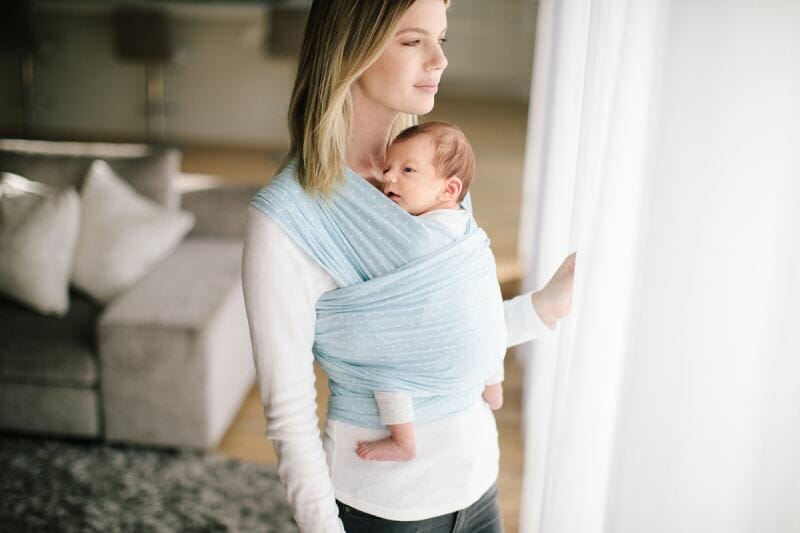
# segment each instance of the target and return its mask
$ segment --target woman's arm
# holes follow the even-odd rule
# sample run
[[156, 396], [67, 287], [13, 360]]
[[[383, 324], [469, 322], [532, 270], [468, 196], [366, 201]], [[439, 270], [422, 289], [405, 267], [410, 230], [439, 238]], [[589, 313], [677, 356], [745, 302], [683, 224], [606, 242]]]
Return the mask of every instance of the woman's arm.
[[[533, 304], [535, 292], [528, 292], [503, 302], [504, 308], [504, 313], [508, 336], [508, 346], [511, 347], [552, 333], [554, 327], [549, 327], [537, 312]], [[489, 384], [502, 380], [502, 369], [500, 369], [499, 379], [495, 377], [490, 379]]]
[[509, 300], [504, 301], [504, 310], [508, 333], [508, 346], [510, 347], [548, 334], [555, 329], [558, 320], [569, 314], [571, 309], [574, 279], [574, 272], [577, 252], [573, 252], [563, 262], [545, 286], [538, 291], [526, 293]]
[[312, 349], [316, 319], [315, 304], [321, 293], [336, 287], [331, 278], [288, 238], [286, 234], [266, 215], [251, 206], [248, 210], [242, 266], [242, 278], [246, 308], [261, 399], [267, 424], [266, 437], [271, 440], [278, 459], [278, 473], [287, 491], [287, 496], [300, 530], [306, 532], [342, 532], [343, 527], [338, 515], [334, 492], [318, 428], [315, 380]]

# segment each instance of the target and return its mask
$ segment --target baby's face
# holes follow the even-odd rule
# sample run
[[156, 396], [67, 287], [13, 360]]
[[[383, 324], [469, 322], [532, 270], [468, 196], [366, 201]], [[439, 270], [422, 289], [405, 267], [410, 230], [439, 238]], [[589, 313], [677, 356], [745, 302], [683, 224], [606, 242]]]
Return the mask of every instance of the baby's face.
[[419, 135], [405, 141], [393, 143], [387, 150], [387, 158], [384, 168], [383, 177], [384, 181], [383, 192], [392, 200], [412, 215], [419, 215], [438, 207], [442, 202], [440, 196], [446, 185], [446, 180], [439, 174], [433, 163], [435, 156], [435, 146], [428, 135]]

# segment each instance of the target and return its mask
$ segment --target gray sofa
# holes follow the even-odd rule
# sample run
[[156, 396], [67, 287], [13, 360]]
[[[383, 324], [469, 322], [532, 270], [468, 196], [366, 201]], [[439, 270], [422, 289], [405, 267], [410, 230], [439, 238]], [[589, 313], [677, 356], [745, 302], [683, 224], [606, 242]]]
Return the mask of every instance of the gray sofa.
[[70, 312], [60, 319], [41, 315], [0, 296], [0, 431], [36, 433], [166, 446], [215, 448], [255, 380], [240, 275], [243, 228], [247, 203], [258, 188], [250, 186], [211, 188], [180, 193], [176, 184], [182, 154], [175, 148], [144, 145], [0, 140], [0, 169], [52, 185], [80, 185], [93, 159], [104, 159], [139, 192], [170, 209], [181, 207], [195, 213], [196, 225], [174, 252], [131, 288], [102, 308], [76, 290], [70, 290]]

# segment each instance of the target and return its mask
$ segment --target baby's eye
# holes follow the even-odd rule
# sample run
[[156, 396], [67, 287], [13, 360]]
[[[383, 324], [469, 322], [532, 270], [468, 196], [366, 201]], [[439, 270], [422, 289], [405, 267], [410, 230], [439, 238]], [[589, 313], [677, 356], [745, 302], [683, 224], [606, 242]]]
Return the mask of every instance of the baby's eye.
[[412, 172], [416, 171], [412, 168], [407, 166], [408, 167], [404, 167], [403, 170], [405, 172]]

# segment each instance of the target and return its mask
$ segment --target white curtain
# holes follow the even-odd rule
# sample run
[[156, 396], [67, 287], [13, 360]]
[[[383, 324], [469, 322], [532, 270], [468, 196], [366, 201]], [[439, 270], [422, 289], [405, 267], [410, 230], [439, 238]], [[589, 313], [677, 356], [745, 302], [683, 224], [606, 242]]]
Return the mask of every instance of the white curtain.
[[541, 0], [539, 9], [520, 236], [520, 255], [525, 264], [527, 287], [540, 287], [570, 251], [578, 250], [573, 314], [559, 325], [558, 335], [532, 344], [521, 353], [526, 363], [525, 412], [526, 465], [523, 485], [521, 531], [542, 533], [643, 532], [800, 532], [800, 342], [792, 330], [800, 325], [800, 2], [791, 0]]

